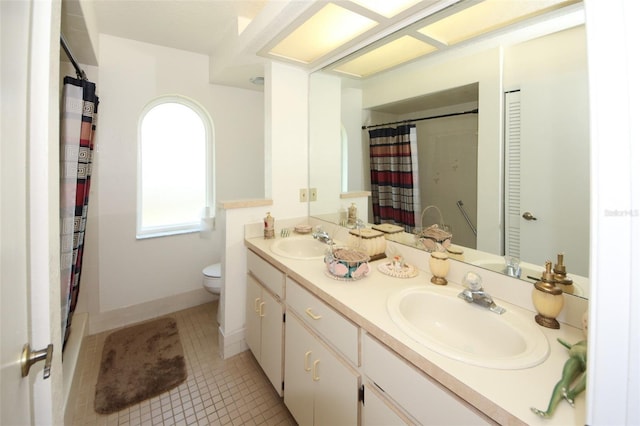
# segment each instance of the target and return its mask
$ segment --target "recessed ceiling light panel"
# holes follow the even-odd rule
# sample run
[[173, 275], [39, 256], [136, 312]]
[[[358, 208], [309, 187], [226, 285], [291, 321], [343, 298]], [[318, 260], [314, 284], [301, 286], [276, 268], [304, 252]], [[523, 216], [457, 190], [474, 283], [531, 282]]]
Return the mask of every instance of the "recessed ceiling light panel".
[[391, 18], [422, 1], [423, 0], [352, 0], [351, 1], [357, 4], [387, 18]]
[[577, 2], [579, 0], [546, 0], [524, 1], [486, 0], [418, 30], [422, 34], [450, 46], [458, 43], [484, 34], [537, 15]]
[[365, 77], [406, 62], [435, 51], [436, 47], [408, 35], [406, 35], [377, 48], [357, 57], [350, 61], [333, 68], [333, 70], [354, 76]]
[[273, 55], [308, 64], [318, 59], [377, 25], [375, 21], [332, 3], [327, 3], [325, 6], [276, 45], [269, 53]]

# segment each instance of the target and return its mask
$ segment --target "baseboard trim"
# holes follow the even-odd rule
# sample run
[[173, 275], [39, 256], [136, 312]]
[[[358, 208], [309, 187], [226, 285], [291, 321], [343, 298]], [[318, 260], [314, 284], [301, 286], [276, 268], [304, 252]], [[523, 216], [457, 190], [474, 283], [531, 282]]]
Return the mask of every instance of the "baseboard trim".
[[203, 289], [198, 289], [165, 298], [110, 311], [89, 315], [89, 334], [94, 334], [118, 328], [151, 319], [178, 311], [196, 306], [216, 300], [217, 297]]
[[218, 329], [218, 345], [220, 353], [219, 354], [222, 359], [226, 359], [245, 351], [249, 348], [246, 343], [244, 329], [239, 330], [227, 335], [224, 334], [220, 326]]

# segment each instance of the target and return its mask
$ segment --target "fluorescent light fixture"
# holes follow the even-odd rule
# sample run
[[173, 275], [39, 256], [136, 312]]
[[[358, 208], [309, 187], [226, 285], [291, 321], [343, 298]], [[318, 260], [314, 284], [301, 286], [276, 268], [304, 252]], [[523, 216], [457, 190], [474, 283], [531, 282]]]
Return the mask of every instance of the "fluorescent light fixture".
[[387, 18], [391, 18], [403, 11], [422, 1], [423, 0], [352, 0], [352, 2], [357, 4]]
[[417, 31], [447, 45], [453, 45], [458, 43], [498, 29], [525, 19], [533, 17], [577, 2], [579, 0], [546, 0], [524, 1], [486, 0], [482, 2], [433, 23]]
[[352, 60], [333, 68], [333, 70], [354, 76], [365, 77], [411, 60], [435, 51], [437, 48], [411, 36], [406, 35], [357, 57]]
[[276, 45], [269, 53], [273, 55], [308, 64], [318, 59], [377, 25], [377, 22], [368, 18], [332, 3], [327, 3], [325, 6]]

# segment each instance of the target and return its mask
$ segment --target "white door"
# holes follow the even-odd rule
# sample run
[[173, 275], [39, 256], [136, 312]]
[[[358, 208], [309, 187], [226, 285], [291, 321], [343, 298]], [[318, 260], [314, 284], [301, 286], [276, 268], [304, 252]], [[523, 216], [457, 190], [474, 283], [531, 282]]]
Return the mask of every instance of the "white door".
[[[57, 186], [58, 72], [57, 61], [60, 8], [60, 2], [4, 2], [0, 3], [2, 103], [0, 184], [1, 192], [0, 236], [2, 255], [0, 274], [0, 314], [2, 338], [0, 349], [0, 425], [47, 424], [62, 424], [62, 367], [60, 359], [59, 293]], [[22, 378], [19, 360], [23, 345], [28, 342], [34, 350], [44, 349], [51, 342], [55, 344], [51, 378], [43, 380], [43, 363], [34, 364], [28, 377]]]
[[257, 360], [260, 361], [261, 357], [261, 340], [260, 313], [261, 295], [262, 291], [260, 286], [253, 276], [247, 274], [246, 316], [245, 331], [245, 339], [247, 344]]
[[284, 399], [285, 404], [297, 422], [301, 426], [310, 426], [314, 424], [314, 383], [312, 376], [315, 343], [313, 338], [294, 314], [288, 311], [285, 326], [285, 357], [284, 378], [285, 382]]
[[[548, 259], [555, 263], [558, 253], [563, 253], [568, 272], [588, 277], [589, 241], [589, 157], [588, 110], [580, 105], [588, 105], [586, 74], [574, 73], [556, 77], [562, 90], [545, 91], [545, 84], [531, 83], [522, 89], [522, 135], [529, 135], [522, 145], [521, 170], [521, 210], [520, 215], [521, 243], [521, 258], [528, 262], [541, 265]], [[537, 220], [527, 220], [524, 216], [528, 212]]]
[[261, 340], [260, 363], [265, 373], [280, 396], [283, 396], [282, 385], [282, 364], [283, 342], [283, 309], [281, 304], [267, 290], [262, 290], [262, 307], [260, 311], [261, 319]]

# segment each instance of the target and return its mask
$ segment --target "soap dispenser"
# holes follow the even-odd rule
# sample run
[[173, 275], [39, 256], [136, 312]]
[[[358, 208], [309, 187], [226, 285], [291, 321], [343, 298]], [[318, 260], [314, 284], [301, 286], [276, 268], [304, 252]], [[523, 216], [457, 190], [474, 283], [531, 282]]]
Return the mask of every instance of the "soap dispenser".
[[538, 313], [535, 317], [536, 322], [540, 325], [548, 328], [559, 329], [560, 325], [556, 318], [561, 311], [564, 305], [563, 291], [554, 285], [554, 274], [551, 269], [551, 261], [545, 262], [545, 270], [542, 275], [542, 278], [534, 284], [534, 288], [532, 294], [532, 301]]
[[557, 256], [557, 263], [553, 266], [554, 278], [555, 284], [565, 293], [573, 294], [574, 292], [573, 280], [567, 276], [566, 267], [564, 264], [564, 254], [560, 252]]

